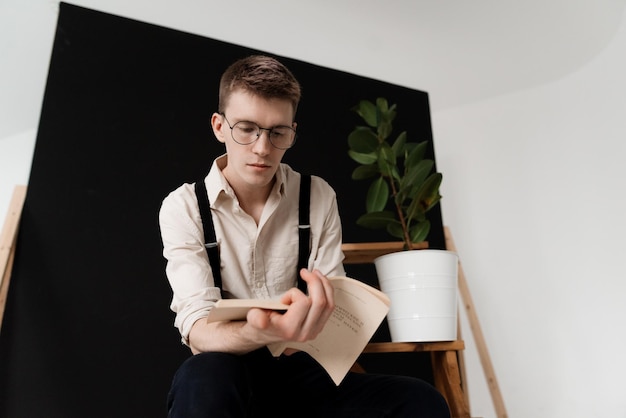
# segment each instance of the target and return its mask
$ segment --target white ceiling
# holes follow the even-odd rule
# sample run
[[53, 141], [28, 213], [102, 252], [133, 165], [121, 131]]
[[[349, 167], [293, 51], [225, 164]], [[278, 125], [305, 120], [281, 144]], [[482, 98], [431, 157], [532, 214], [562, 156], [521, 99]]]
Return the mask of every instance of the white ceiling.
[[[575, 71], [603, 50], [623, 23], [625, 0], [528, 0], [524, 1], [470, 0], [429, 1], [423, 0], [265, 0], [232, 0], [228, 2], [208, 0], [74, 0], [74, 4], [303, 60], [313, 63], [427, 91], [434, 111], [477, 101], [552, 81]], [[36, 127], [46, 75], [59, 2], [48, 0], [1, 0], [0, 6], [0, 138]]]
[[[122, 0], [78, 0], [80, 4], [99, 9], [114, 10], [123, 15], [304, 60], [326, 66], [388, 81], [429, 92], [434, 110], [451, 107], [555, 80], [581, 67], [606, 47], [622, 22], [626, 0], [534, 0], [518, 1], [480, 0], [433, 1], [417, 0], [317, 0], [303, 1], [275, 0], [263, 2], [252, 0], [233, 0], [217, 5], [195, 0], [163, 1], [149, 8], [140, 2], [126, 2]], [[275, 25], [276, 16], [283, 25]]]

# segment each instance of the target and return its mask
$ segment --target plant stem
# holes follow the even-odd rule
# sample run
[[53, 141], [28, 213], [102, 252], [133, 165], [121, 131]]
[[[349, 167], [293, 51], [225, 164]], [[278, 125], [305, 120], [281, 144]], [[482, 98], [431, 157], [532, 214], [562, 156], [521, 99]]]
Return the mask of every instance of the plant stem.
[[404, 246], [406, 250], [411, 249], [412, 245], [411, 240], [408, 233], [408, 229], [404, 215], [401, 206], [401, 202], [399, 205], [395, 200], [397, 193], [395, 183], [392, 176], [388, 176], [392, 191], [392, 196], [394, 199], [394, 204], [396, 208], [403, 232], [404, 238]]

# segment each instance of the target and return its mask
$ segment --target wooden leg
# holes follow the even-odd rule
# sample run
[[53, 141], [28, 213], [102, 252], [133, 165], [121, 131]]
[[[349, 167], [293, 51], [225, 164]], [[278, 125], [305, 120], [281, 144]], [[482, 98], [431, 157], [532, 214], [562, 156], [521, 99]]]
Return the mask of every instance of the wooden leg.
[[0, 277], [1, 282], [0, 283], [0, 328], [3, 321], [4, 312], [8, 295], [9, 284], [11, 275], [15, 252], [13, 248], [9, 254], [7, 266], [2, 277]]
[[470, 418], [469, 411], [461, 385], [461, 381], [456, 351], [435, 351], [431, 353], [435, 385], [437, 388], [447, 400], [453, 418]]
[[[459, 295], [463, 303], [467, 317], [475, 342], [478, 353], [492, 398], [497, 417], [502, 418], [507, 418], [508, 416], [496, 377], [495, 372], [478, 318], [463, 269], [463, 265], [459, 261], [458, 270], [458, 281]], [[444, 227], [444, 231], [446, 240], [446, 248], [451, 251], [457, 252], [455, 244], [450, 231], [448, 227]]]
[[20, 219], [26, 194], [26, 186], [15, 186], [8, 212], [0, 237], [0, 325], [1, 327], [6, 301], [8, 296], [9, 282], [15, 254], [15, 248], [19, 226]]

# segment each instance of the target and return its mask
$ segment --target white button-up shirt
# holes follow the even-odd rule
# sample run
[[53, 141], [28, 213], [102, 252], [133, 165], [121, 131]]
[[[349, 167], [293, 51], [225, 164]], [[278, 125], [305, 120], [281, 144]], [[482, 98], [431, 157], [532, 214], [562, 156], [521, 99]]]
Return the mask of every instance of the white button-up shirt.
[[[204, 246], [202, 223], [193, 184], [184, 184], [172, 192], [163, 201], [159, 216], [164, 256], [167, 260], [166, 274], [173, 291], [171, 308], [176, 314], [175, 325], [179, 330], [185, 345], [192, 326], [197, 320], [207, 316], [215, 301], [221, 298], [277, 298], [296, 284], [298, 253], [298, 214], [300, 175], [284, 163], [277, 171], [275, 185], [267, 201], [258, 225], [253, 218], [242, 210], [235, 194], [221, 172], [228, 156], [224, 155], [215, 160], [205, 180], [219, 248], [223, 290], [215, 287], [212, 273]], [[311, 250], [308, 262], [308, 269], [318, 269], [326, 276], [344, 275], [341, 224], [334, 190], [321, 178], [312, 176], [310, 205]]]

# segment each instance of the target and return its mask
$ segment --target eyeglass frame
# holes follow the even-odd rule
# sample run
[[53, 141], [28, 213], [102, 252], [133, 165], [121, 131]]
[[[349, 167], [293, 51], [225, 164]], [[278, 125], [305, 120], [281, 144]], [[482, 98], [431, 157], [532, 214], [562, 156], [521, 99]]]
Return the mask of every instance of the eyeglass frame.
[[[268, 131], [268, 139], [271, 145], [276, 148], [282, 150], [286, 150], [291, 148], [295, 144], [297, 137], [297, 131], [292, 127], [285, 125], [279, 125], [269, 128], [263, 128], [259, 126], [256, 122], [243, 120], [236, 122], [232, 127], [227, 117], [226, 119], [225, 113], [221, 112], [219, 114], [223, 117], [231, 131], [231, 137], [237, 144], [242, 145], [249, 145], [255, 143], [261, 136], [263, 130]], [[258, 129], [258, 133], [256, 137], [253, 141], [246, 143], [242, 143], [237, 140], [234, 136], [233, 131], [238, 124], [243, 122], [248, 123], [255, 125]], [[276, 146], [273, 142], [271, 133], [274, 129], [279, 128], [287, 128], [293, 131], [293, 138], [291, 143], [288, 147], [284, 148]]]

